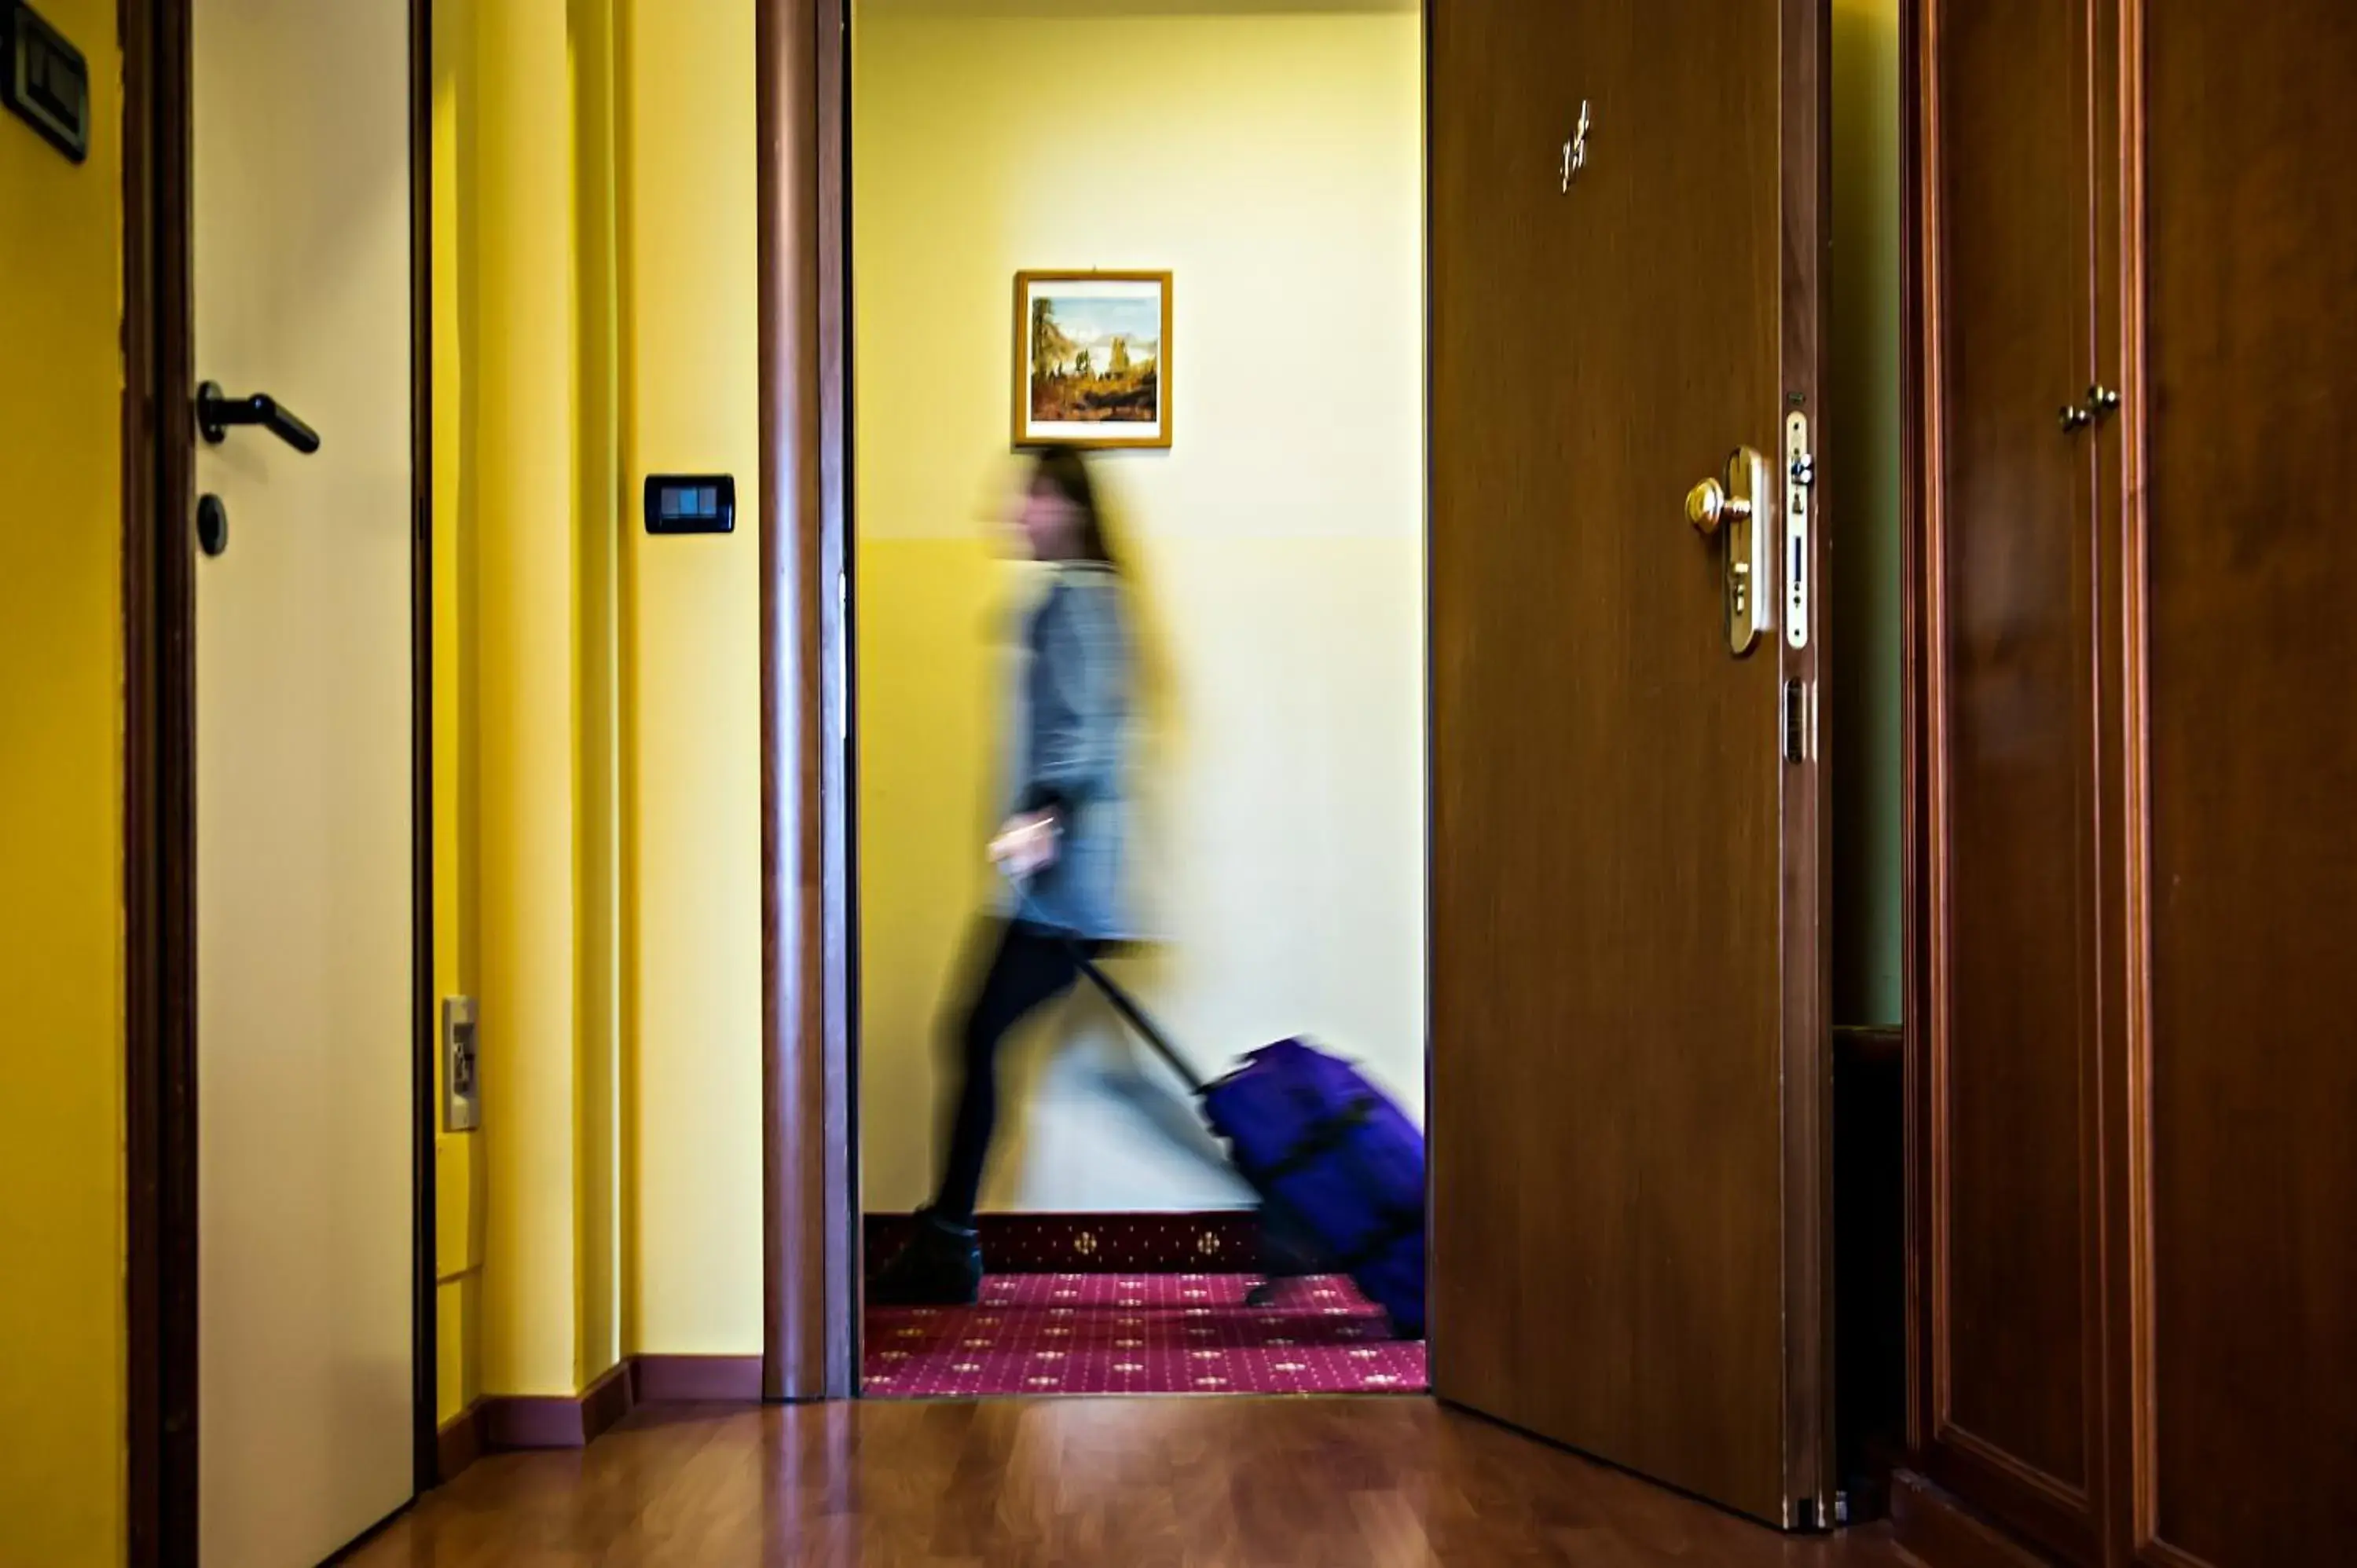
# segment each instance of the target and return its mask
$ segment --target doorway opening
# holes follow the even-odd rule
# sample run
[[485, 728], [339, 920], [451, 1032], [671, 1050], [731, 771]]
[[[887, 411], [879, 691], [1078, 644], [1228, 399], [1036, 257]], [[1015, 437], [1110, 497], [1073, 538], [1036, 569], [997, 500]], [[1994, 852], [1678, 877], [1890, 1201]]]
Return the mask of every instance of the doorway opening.
[[[1437, 1049], [1416, 1043], [1405, 1076], [1428, 1075], [1437, 1157], [1430, 1194], [1437, 1391], [1454, 1402], [1796, 1530], [1842, 1518], [1835, 1413], [1829, 785], [1827, 541], [1838, 483], [1814, 466], [1826, 413], [1828, 9], [1803, 0], [1747, 2], [1727, 43], [1746, 87], [1695, 106], [1679, 89], [1689, 43], [1663, 14], [1622, 7], [1418, 7], [1417, 183], [1426, 467], [1408, 491], [1448, 526], [1416, 527], [1423, 639], [1432, 738], [1407, 811], [1430, 897], [1419, 970]], [[990, 254], [985, 281], [918, 302], [943, 325], [899, 337], [899, 399], [880, 400], [866, 325], [883, 270], [862, 243], [872, 138], [856, 135], [875, 17], [984, 16], [923, 0], [780, 5], [764, 89], [766, 496], [764, 698], [767, 730], [770, 1288], [764, 1380], [781, 1398], [861, 1392], [863, 1244], [924, 1193], [922, 1170], [887, 1200], [865, 1155], [890, 1097], [874, 1061], [879, 996], [901, 1011], [920, 1060], [932, 1056], [947, 954], [986, 885], [992, 593], [912, 594], [895, 624], [969, 662], [942, 681], [916, 659], [884, 663], [870, 572], [892, 550], [963, 552], [980, 583], [997, 571], [982, 542], [1017, 419], [1012, 284], [1023, 271], [1172, 274], [1170, 447], [1098, 459], [1115, 490], [1189, 472], [1192, 433], [1234, 403], [1188, 401], [1196, 346], [1185, 260], [1088, 238], [1185, 169], [1141, 150], [1041, 242], [1010, 234], [1015, 217], [1055, 212], [1056, 191], [978, 213], [967, 158], [990, 133], [978, 114], [936, 128], [909, 273], [963, 248]], [[888, 782], [923, 797], [951, 768], [973, 773], [900, 829], [960, 841], [934, 960], [909, 986], [888, 989], [875, 976], [878, 898], [860, 860], [909, 848], [879, 830], [869, 726], [890, 682], [965, 691], [966, 728], [924, 724]], [[1311, 1010], [1231, 1029], [1170, 1020], [1207, 1065], [1307, 1024], [1364, 1053], [1314, 998]], [[877, 475], [935, 492], [902, 541], [876, 528]], [[939, 1113], [928, 1081], [893, 1111], [925, 1152]], [[945, 99], [969, 90], [970, 57], [941, 49], [927, 85]], [[1265, 137], [1229, 193], [1241, 202], [1286, 166]], [[985, 422], [963, 459], [910, 454], [969, 418]], [[1297, 394], [1259, 441], [1275, 450], [1324, 405]], [[1256, 666], [1272, 708], [1297, 671], [1280, 657]], [[1031, 139], [1036, 165], [1083, 133], [1059, 123]], [[1064, 101], [1087, 109], [1106, 70], [1089, 60]], [[1349, 124], [1321, 113], [1296, 129], [1312, 145]], [[1252, 360], [1241, 383], [1258, 392], [1288, 366]], [[1703, 242], [1690, 220], [1696, 199], [1727, 220]], [[1188, 748], [1206, 736], [1184, 702], [1176, 733]], [[1286, 913], [1327, 916], [1296, 884]], [[1089, 5], [993, 8], [1080, 16]], [[1212, 521], [1256, 491], [1218, 492]]]
[[[904, 1246], [940, 1176], [953, 1033], [1006, 896], [981, 849], [1010, 805], [1006, 729], [1025, 618], [1046, 586], [1039, 565], [1008, 561], [1006, 515], [1036, 443], [1082, 439], [1127, 607], [1128, 707], [1109, 896], [1125, 943], [1105, 963], [1206, 1079], [1248, 1050], [1299, 1033], [1354, 1061], [1420, 1126], [1426, 1075], [1422, 18], [1417, 6], [960, 6], [863, 0], [850, 6], [853, 486], [861, 1240], [870, 1278]], [[978, 1227], [988, 1275], [975, 1308], [871, 1307], [866, 1314], [860, 1384], [870, 1396], [1145, 1392], [1400, 1391], [1426, 1387], [1425, 1355], [1329, 1261], [1305, 1255], [1275, 1281], [1253, 1194], [1204, 1129], [1188, 1087], [1084, 981], [1007, 1037]], [[1125, 375], [1146, 392], [1126, 406], [1103, 390]]]

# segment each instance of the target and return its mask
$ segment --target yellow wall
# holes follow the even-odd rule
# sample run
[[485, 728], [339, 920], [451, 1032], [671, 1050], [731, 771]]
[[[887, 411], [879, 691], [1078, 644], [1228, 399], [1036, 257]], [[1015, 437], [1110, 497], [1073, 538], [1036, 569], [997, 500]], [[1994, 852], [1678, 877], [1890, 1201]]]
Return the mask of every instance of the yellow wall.
[[113, 0], [47, 0], [41, 9], [91, 59], [93, 126], [89, 161], [76, 168], [12, 116], [0, 123], [0, 340], [7, 344], [0, 396], [5, 501], [0, 508], [0, 993], [8, 997], [0, 1043], [18, 1114], [0, 1145], [0, 1563], [74, 1565], [118, 1562], [124, 1550], [124, 1250], [120, 709], [120, 96]]
[[[436, 987], [480, 1000], [484, 1128], [438, 1140], [443, 1420], [485, 1394], [573, 1392], [631, 1352], [750, 1354], [760, 1349], [760, 1260], [757, 323], [751, 0], [488, 0], [437, 11], [436, 136]], [[732, 471], [740, 478], [738, 532], [726, 538], [648, 540], [639, 526], [639, 487], [648, 470]]]
[[[748, 0], [629, 0], [622, 171], [625, 715], [627, 757], [624, 1084], [626, 1308], [630, 1352], [755, 1354], [761, 1346], [760, 919], [759, 660], [759, 381], [754, 8]], [[639, 521], [640, 486], [648, 472], [731, 472], [737, 478], [737, 530], [727, 536], [650, 538]]]
[[[864, 1155], [866, 1207], [905, 1210], [925, 1197], [936, 1159], [934, 1020], [956, 949], [985, 888], [979, 848], [994, 809], [1003, 622], [1020, 574], [993, 561], [985, 510], [1006, 479], [1012, 275], [1023, 267], [1173, 269], [1174, 448], [1101, 464], [1146, 616], [1146, 743], [1136, 772], [1141, 859], [1135, 890], [1162, 944], [1131, 973], [1207, 1068], [1250, 1045], [1307, 1028], [1364, 1059], [1414, 1106], [1423, 1099], [1421, 43], [1415, 10], [1390, 4], [1315, 16], [1228, 4], [1194, 16], [1112, 16], [1125, 6], [982, 7], [871, 0], [856, 12], [854, 104]], [[1098, 1006], [1060, 1022], [1068, 1049], [1026, 1052], [986, 1202], [996, 1207], [1104, 1209], [1211, 1207], [1242, 1196], [1216, 1165], [1156, 1132], [1193, 1117], [1154, 1079], [1162, 1124], [1107, 1082], [1144, 1059]]]
[[[468, 344], [479, 323], [479, 296], [473, 271], [479, 236], [475, 231], [476, 27], [469, 13], [441, 5], [434, 11], [434, 116], [432, 136], [433, 543], [434, 972], [436, 996], [472, 995], [479, 985], [479, 786], [475, 673], [479, 655], [476, 630], [473, 508], [459, 476], [471, 471], [473, 426], [468, 416]], [[436, 1142], [437, 1293], [438, 1419], [447, 1423], [481, 1394], [482, 1163], [478, 1134], [443, 1131], [438, 1122]], [[437, 1095], [443, 1070], [436, 1058]]]

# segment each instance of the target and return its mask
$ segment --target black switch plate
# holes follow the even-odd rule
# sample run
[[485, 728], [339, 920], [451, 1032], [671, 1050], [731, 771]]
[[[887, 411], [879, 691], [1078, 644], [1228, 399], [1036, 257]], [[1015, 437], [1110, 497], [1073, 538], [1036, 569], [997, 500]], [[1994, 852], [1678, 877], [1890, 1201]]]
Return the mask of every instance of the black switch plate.
[[645, 530], [651, 534], [699, 534], [733, 532], [736, 491], [732, 476], [649, 475], [644, 483]]
[[0, 100], [75, 164], [83, 163], [88, 152], [91, 113], [88, 65], [81, 52], [21, 0], [0, 0]]

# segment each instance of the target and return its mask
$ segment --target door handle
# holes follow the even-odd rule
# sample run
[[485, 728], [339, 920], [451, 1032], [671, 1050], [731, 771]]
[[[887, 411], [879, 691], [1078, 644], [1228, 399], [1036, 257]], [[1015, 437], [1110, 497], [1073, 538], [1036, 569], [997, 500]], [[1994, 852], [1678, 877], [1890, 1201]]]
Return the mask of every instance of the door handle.
[[308, 456], [320, 448], [320, 436], [309, 425], [266, 393], [258, 392], [239, 399], [226, 396], [218, 383], [208, 381], [199, 386], [197, 400], [197, 417], [199, 433], [208, 443], [217, 445], [225, 440], [229, 426], [256, 424], [274, 434], [296, 451]]
[[1707, 478], [1688, 492], [1685, 508], [1688, 521], [1704, 536], [1718, 535], [1722, 542], [1722, 569], [1725, 630], [1731, 656], [1740, 657], [1749, 652], [1760, 634], [1769, 628], [1768, 564], [1769, 529], [1763, 525], [1763, 501], [1779, 493], [1770, 487], [1767, 459], [1754, 448], [1739, 446], [1727, 457], [1724, 479]]

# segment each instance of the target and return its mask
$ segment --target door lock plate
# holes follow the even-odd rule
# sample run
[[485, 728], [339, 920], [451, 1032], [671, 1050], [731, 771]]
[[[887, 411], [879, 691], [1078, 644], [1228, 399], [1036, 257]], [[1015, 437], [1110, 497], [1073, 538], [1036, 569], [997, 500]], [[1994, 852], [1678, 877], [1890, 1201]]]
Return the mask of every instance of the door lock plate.
[[1769, 564], [1773, 523], [1764, 513], [1764, 502], [1772, 492], [1767, 461], [1756, 449], [1739, 446], [1727, 460], [1724, 480], [1706, 479], [1691, 489], [1686, 499], [1686, 519], [1700, 533], [1721, 535], [1724, 622], [1730, 655], [1743, 657], [1771, 623], [1768, 596], [1772, 592]]
[[444, 1129], [451, 1133], [472, 1131], [479, 1126], [480, 1116], [476, 1002], [470, 997], [456, 996], [445, 998], [442, 1010], [442, 1039], [444, 1064]]
[[1809, 446], [1808, 416], [1795, 411], [1788, 415], [1785, 425], [1784, 518], [1785, 585], [1785, 634], [1788, 646], [1796, 651], [1807, 648], [1811, 629], [1813, 588], [1810, 555], [1811, 505], [1815, 483], [1814, 459]]

